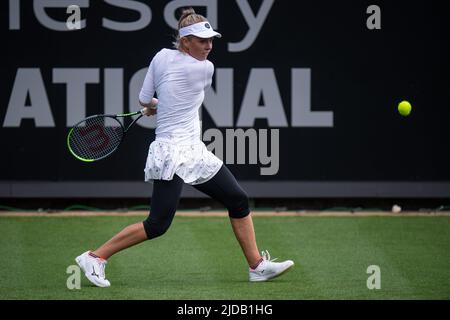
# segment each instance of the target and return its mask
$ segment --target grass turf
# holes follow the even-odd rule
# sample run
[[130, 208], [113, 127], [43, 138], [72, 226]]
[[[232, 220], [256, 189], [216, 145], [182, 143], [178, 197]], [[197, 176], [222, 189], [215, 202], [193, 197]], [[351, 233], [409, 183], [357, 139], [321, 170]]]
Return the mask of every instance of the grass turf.
[[[111, 288], [96, 288], [82, 275], [80, 290], [69, 290], [66, 286], [67, 277], [66, 268], [75, 264], [74, 257], [88, 249], [93, 249], [129, 224], [142, 220], [142, 217], [0, 217], [0, 299], [151, 299], [155, 300], [196, 299], [296, 300], [301, 299], [450, 299], [450, 217], [254, 217], [259, 249], [267, 249], [280, 260], [291, 259], [296, 263], [294, 269], [281, 277], [265, 283], [249, 283], [247, 267], [239, 246], [232, 233], [227, 217], [176, 217], [172, 226], [164, 236], [128, 249], [112, 257], [106, 269], [107, 278], [112, 282]], [[381, 270], [381, 290], [369, 290], [365, 284], [369, 276], [366, 272], [369, 265], [378, 265]]]

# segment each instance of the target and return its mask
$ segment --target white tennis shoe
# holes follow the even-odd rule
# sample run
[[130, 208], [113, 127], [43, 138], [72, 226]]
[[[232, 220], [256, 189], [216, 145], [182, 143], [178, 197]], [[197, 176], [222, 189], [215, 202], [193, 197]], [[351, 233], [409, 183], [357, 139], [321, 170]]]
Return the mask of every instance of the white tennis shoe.
[[75, 260], [85, 274], [85, 275], [90, 282], [99, 287], [109, 287], [110, 283], [105, 277], [105, 268], [107, 261], [101, 258], [96, 258], [90, 255], [89, 256], [90, 251], [86, 251], [75, 259]]
[[289, 270], [294, 266], [294, 262], [292, 260], [288, 260], [281, 262], [274, 262], [277, 258], [270, 260], [270, 254], [266, 249], [265, 253], [263, 250], [262, 255], [263, 260], [255, 269], [249, 268], [249, 280], [252, 282], [262, 281], [266, 281], [277, 277], [281, 275]]

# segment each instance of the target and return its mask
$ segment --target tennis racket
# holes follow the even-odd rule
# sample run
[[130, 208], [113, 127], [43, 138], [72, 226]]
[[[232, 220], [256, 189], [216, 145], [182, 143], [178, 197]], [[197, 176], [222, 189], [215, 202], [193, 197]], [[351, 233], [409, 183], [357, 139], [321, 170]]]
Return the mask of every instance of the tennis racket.
[[[123, 140], [125, 135], [130, 129], [144, 114], [145, 107], [139, 111], [125, 114], [109, 115], [103, 114], [90, 116], [80, 121], [71, 128], [67, 136], [67, 146], [70, 152], [75, 158], [84, 162], [94, 162], [105, 158], [109, 156], [117, 150]], [[125, 128], [119, 118], [128, 118], [136, 115], [139, 115]]]

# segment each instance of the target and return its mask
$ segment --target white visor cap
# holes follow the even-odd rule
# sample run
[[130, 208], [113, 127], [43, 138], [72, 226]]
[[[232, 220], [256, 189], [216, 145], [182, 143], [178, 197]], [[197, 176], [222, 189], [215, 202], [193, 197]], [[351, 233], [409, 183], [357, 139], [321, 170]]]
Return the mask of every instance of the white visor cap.
[[192, 35], [201, 38], [209, 38], [216, 37], [221, 38], [222, 36], [221, 34], [213, 30], [213, 29], [208, 21], [204, 21], [202, 22], [196, 23], [180, 29], [179, 32], [180, 38], [185, 36]]

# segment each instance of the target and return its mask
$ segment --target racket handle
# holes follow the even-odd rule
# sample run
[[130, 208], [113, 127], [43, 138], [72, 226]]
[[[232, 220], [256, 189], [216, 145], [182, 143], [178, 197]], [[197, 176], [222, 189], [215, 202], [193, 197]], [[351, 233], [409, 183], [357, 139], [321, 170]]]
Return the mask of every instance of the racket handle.
[[145, 106], [140, 111], [142, 115], [151, 116], [149, 115], [154, 115], [156, 112], [158, 101], [159, 103], [158, 99], [153, 97], [150, 103], [146, 104], [144, 104], [140, 102], [142, 106]]
[[144, 107], [144, 108], [140, 110], [140, 111], [142, 115], [151, 116], [155, 114], [156, 114], [156, 109], [158, 108], [154, 107]]

